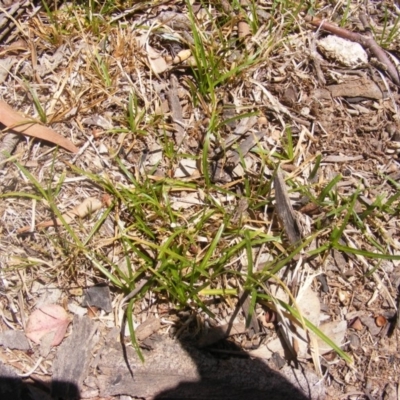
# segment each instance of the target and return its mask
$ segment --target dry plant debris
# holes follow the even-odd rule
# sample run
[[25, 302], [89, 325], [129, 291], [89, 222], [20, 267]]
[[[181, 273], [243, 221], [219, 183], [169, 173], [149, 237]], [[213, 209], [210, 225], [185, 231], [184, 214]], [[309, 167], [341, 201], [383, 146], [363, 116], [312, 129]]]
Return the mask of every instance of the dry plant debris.
[[[390, 399], [399, 397], [400, 226], [399, 221], [400, 166], [399, 77], [398, 72], [400, 9], [391, 1], [314, 2], [310, 4], [272, 0], [227, 2], [155, 1], [22, 2], [2, 0], [0, 6], [0, 219], [0, 397], [43, 399], [63, 393], [68, 398], [156, 398], [200, 395], [206, 398], [234, 391], [237, 398], [286, 398], [291, 394], [297, 398]], [[40, 339], [29, 335], [32, 316], [53, 304], [63, 310], [65, 332], [55, 341], [53, 332]], [[331, 41], [338, 42], [338, 37], [359, 43], [363, 48], [356, 60], [344, 61], [343, 48], [348, 42], [331, 51]]]

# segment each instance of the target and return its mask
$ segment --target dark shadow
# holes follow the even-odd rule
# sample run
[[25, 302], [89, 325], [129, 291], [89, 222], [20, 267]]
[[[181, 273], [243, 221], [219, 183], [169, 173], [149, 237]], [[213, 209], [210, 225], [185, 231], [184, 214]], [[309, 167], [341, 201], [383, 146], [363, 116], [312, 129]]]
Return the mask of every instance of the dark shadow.
[[[154, 399], [204, 399], [211, 400], [215, 399], [244, 400], [284, 400], [288, 399], [295, 400], [308, 400], [312, 398], [313, 383], [306, 383], [304, 372], [300, 369], [291, 369], [294, 379], [300, 382], [305, 395], [281, 374], [268, 366], [268, 364], [257, 359], [252, 359], [241, 349], [232, 342], [225, 339], [206, 347], [198, 347], [198, 342], [187, 338], [179, 340], [182, 347], [196, 364], [200, 377], [198, 381], [182, 382], [174, 388], [158, 394]], [[216, 337], [221, 337], [222, 332], [215, 332]]]
[[29, 382], [25, 382], [22, 378], [18, 377], [10, 368], [0, 363], [0, 399], [3, 400], [77, 400], [81, 398], [79, 391], [76, 385], [68, 382], [52, 381], [50, 386], [44, 382], [29, 379]]

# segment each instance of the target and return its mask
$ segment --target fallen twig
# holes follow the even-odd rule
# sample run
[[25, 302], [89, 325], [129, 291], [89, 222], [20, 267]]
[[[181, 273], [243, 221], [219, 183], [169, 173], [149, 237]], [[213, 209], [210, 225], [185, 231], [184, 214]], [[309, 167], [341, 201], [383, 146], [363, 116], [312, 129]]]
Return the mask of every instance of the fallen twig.
[[[386, 68], [387, 73], [395, 84], [400, 86], [400, 80], [398, 72], [396, 68], [390, 60], [383, 49], [376, 43], [372, 36], [367, 36], [341, 28], [330, 23], [314, 17], [307, 15], [304, 19], [309, 23], [321, 29], [336, 35], [342, 38], [358, 43], [371, 52]], [[362, 18], [365, 18], [364, 15], [361, 15]]]

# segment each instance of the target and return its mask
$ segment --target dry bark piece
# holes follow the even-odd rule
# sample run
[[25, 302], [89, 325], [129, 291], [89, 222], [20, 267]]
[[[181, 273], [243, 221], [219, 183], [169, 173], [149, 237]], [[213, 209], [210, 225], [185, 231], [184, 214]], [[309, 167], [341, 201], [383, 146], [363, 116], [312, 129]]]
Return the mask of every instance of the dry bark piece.
[[203, 204], [203, 202], [201, 199], [200, 194], [196, 191], [197, 192], [192, 192], [188, 194], [182, 194], [181, 197], [177, 198], [172, 198], [171, 201], [171, 208], [175, 210], [184, 209], [186, 209], [194, 206]]
[[172, 120], [174, 121], [175, 139], [178, 146], [180, 146], [183, 140], [185, 135], [185, 131], [183, 127], [183, 116], [182, 107], [179, 100], [178, 93], [178, 80], [176, 76], [172, 73], [170, 80], [170, 87], [167, 93], [168, 102], [170, 107]]
[[[311, 280], [307, 280], [302, 286], [296, 299], [296, 303], [298, 306], [300, 314], [307, 319], [314, 325], [318, 327], [320, 322], [321, 306], [319, 297], [311, 287]], [[296, 353], [299, 358], [309, 358], [309, 350], [311, 350], [311, 355], [318, 355], [319, 348], [315, 344], [315, 339], [312, 333], [307, 334], [301, 326], [296, 326], [297, 337], [295, 342], [296, 346]], [[318, 371], [317, 365], [316, 367]]]
[[79, 394], [82, 389], [82, 384], [87, 375], [91, 358], [92, 348], [96, 339], [94, 337], [98, 324], [87, 317], [80, 317], [76, 316], [73, 321], [73, 329], [72, 333], [59, 348], [53, 364], [52, 389], [52, 394], [53, 398], [73, 399], [80, 398]]
[[147, 52], [149, 64], [152, 70], [157, 76], [163, 72], [164, 72], [170, 68], [163, 56], [147, 43], [145, 47]]
[[[340, 347], [344, 343], [344, 339], [347, 328], [347, 322], [344, 320], [340, 321], [332, 321], [324, 323], [319, 326], [319, 329], [335, 343]], [[328, 345], [321, 339], [317, 336], [318, 347], [321, 354], [327, 353], [333, 349]]]
[[237, 165], [240, 161], [240, 157], [244, 157], [252, 148], [256, 146], [259, 141], [265, 134], [265, 132], [261, 131], [260, 132], [250, 133], [248, 137], [239, 144], [238, 148], [234, 151], [233, 152], [232, 156], [228, 159], [229, 166], [230, 168]]
[[137, 340], [143, 341], [144, 340], [150, 336], [155, 333], [160, 329], [161, 325], [160, 319], [153, 316], [151, 316], [144, 322], [136, 328], [135, 333]]
[[26, 351], [30, 349], [30, 346], [28, 341], [25, 335], [22, 331], [10, 330], [8, 330], [1, 333], [0, 334], [0, 345], [4, 346], [5, 348], [12, 349], [16, 349]]
[[194, 176], [199, 176], [199, 172], [197, 166], [197, 161], [194, 159], [188, 158], [184, 158], [182, 159], [181, 159], [174, 173], [174, 177], [177, 178], [188, 178]]
[[158, 21], [176, 30], [185, 30], [189, 31], [191, 27], [191, 23], [189, 19], [185, 14], [172, 11], [161, 11], [159, 15], [157, 17]]
[[274, 180], [276, 209], [278, 217], [282, 224], [288, 238], [289, 242], [293, 245], [301, 241], [301, 231], [296, 218], [289, 198], [284, 180], [281, 169], [278, 167]]
[[365, 315], [361, 316], [360, 315], [360, 319], [364, 326], [365, 325], [368, 329], [369, 331], [372, 336], [375, 336], [379, 334], [381, 330], [381, 328], [377, 326], [374, 318], [369, 316], [363, 316]]
[[11, 5], [9, 1], [8, 4], [4, 4], [10, 6], [6, 13], [3, 12], [0, 16], [0, 32], [1, 30], [0, 38], [0, 42], [3, 43], [3, 39], [6, 38], [5, 42], [11, 41], [15, 35], [14, 33], [10, 35], [11, 31], [16, 27], [14, 21], [18, 21], [22, 15], [22, 14], [26, 12], [25, 8], [31, 5], [29, 1], [22, 2], [18, 1], [14, 1]]
[[363, 325], [359, 317], [357, 317], [351, 322], [350, 327], [351, 328], [360, 331], [363, 329]]
[[106, 285], [96, 285], [85, 289], [85, 296], [83, 300], [83, 306], [89, 307], [94, 306], [104, 310], [108, 313], [112, 312], [112, 307], [111, 303], [109, 287]]
[[13, 65], [17, 62], [16, 58], [12, 57], [9, 57], [5, 59], [0, 59], [0, 84], [4, 84], [3, 83], [7, 78], [10, 70]]
[[380, 100], [384, 97], [382, 92], [376, 83], [368, 79], [363, 77], [363, 78], [356, 80], [347, 81], [343, 83], [335, 85], [330, 85], [326, 87], [333, 97], [362, 97], [376, 100]]
[[321, 86], [325, 86], [326, 82], [321, 66], [321, 57], [317, 52], [316, 47], [316, 43], [314, 35], [310, 34], [309, 37], [310, 52], [310, 56], [314, 64], [314, 66], [317, 76], [318, 81]]
[[331, 162], [336, 163], [345, 162], [356, 161], [360, 160], [364, 158], [363, 155], [353, 156], [345, 156], [337, 155], [339, 156], [333, 155], [332, 155], [324, 158], [324, 162]]
[[46, 126], [41, 125], [35, 121], [28, 118], [24, 118], [4, 101], [0, 101], [0, 122], [13, 131], [14, 131], [33, 137], [53, 143], [60, 146], [73, 153], [78, 153], [78, 148], [70, 141]]

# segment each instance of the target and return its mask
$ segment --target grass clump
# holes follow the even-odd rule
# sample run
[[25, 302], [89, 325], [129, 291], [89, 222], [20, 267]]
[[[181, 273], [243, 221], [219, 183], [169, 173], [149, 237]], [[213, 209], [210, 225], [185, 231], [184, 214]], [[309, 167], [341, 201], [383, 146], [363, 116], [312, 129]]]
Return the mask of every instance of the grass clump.
[[[44, 3], [44, 12], [30, 22], [36, 30], [43, 58], [49, 45], [53, 53], [62, 43], [68, 56], [58, 67], [69, 74], [66, 78], [53, 77], [54, 87], [48, 83], [47, 94], [33, 81], [27, 82], [19, 98], [29, 94], [42, 123], [64, 123], [64, 133], [81, 142], [82, 153], [68, 161], [57, 155], [41, 169], [32, 171], [21, 163], [13, 164], [25, 183], [2, 194], [0, 198], [36, 202], [41, 218], [58, 220], [42, 240], [58, 249], [61, 270], [73, 261], [76, 266], [69, 276], [78, 281], [106, 280], [115, 286], [115, 296], [122, 296], [133, 345], [140, 352], [134, 333], [137, 305], [165, 304], [172, 309], [187, 309], [206, 318], [222, 319], [215, 304], [215, 298], [229, 306], [232, 315], [240, 293], [246, 292], [251, 298], [246, 323], [254, 316], [260, 318], [267, 305], [281, 316], [322, 338], [349, 363], [351, 358], [303, 315], [295, 300], [306, 274], [324, 272], [334, 252], [339, 252], [358, 268], [357, 273], [365, 279], [379, 272], [382, 260], [398, 261], [400, 257], [385, 222], [398, 217], [399, 207], [398, 183], [390, 177], [381, 174], [379, 184], [346, 186], [346, 175], [325, 161], [327, 154], [336, 151], [324, 129], [318, 129], [317, 118], [309, 112], [311, 102], [300, 106], [301, 95], [309, 101], [315, 84], [311, 62], [306, 59], [300, 13], [306, 11], [305, 4], [288, 1], [267, 1], [263, 7], [253, 0], [246, 6], [241, 2], [211, 4], [186, 2], [168, 9], [167, 18], [161, 21], [158, 14], [165, 12], [156, 2], [103, 2], [90, 1], [67, 4], [54, 9]], [[289, 243], [285, 226], [278, 222], [273, 181], [277, 168], [286, 169], [288, 196], [304, 226], [300, 243]], [[87, 197], [104, 198], [103, 206], [71, 221], [66, 220], [66, 211]], [[173, 89], [172, 74], [180, 84], [176, 94], [182, 114], [180, 121], [173, 114], [169, 92]], [[301, 92], [289, 106], [283, 106], [286, 89], [294, 84]], [[285, 302], [271, 294], [273, 285], [283, 287], [291, 296]], [[229, 175], [228, 181], [217, 180], [212, 172], [214, 165]], [[181, 50], [190, 50], [191, 61], [173, 62]], [[369, 202], [364, 199], [383, 184], [387, 190]], [[248, 35], [239, 36], [238, 23], [247, 23]], [[154, 66], [158, 58], [168, 65], [159, 73]], [[390, 41], [396, 33], [396, 21], [385, 36]], [[182, 143], [176, 141], [178, 126], [184, 130]], [[244, 150], [243, 141], [255, 137], [250, 149]], [[344, 13], [344, 25], [351, 10], [347, 6]], [[322, 137], [327, 148], [317, 148]], [[301, 211], [311, 205], [314, 214]], [[38, 77], [47, 82], [47, 74]]]

